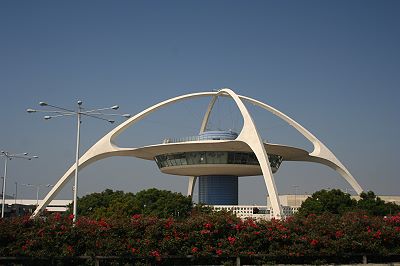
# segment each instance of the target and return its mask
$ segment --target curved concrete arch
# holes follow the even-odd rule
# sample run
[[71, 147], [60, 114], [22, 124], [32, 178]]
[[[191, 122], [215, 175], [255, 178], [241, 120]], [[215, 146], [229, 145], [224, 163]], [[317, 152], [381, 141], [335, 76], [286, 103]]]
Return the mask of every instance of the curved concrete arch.
[[280, 118], [292, 126], [301, 134], [309, 140], [314, 146], [314, 150], [310, 153], [311, 161], [320, 163], [326, 165], [330, 167], [340, 174], [352, 187], [358, 194], [362, 194], [363, 190], [356, 180], [347, 169], [339, 160], [333, 153], [332, 151], [325, 146], [322, 142], [306, 129], [301, 125], [291, 118], [282, 112], [264, 103], [246, 96], [240, 96], [239, 97], [268, 111]]
[[[200, 134], [204, 132], [208, 123], [210, 115], [210, 113], [218, 97], [217, 94], [213, 96], [208, 106], [201, 125], [199, 132]], [[189, 179], [188, 184], [187, 195], [191, 197], [193, 196], [193, 193], [195, 186], [197, 178], [196, 176], [190, 176]]]
[[[216, 95], [214, 95], [211, 100], [208, 106], [201, 125], [199, 133], [201, 133], [200, 134], [204, 132], [208, 123], [208, 122], [212, 108], [213, 107], [218, 96]], [[188, 182], [188, 184], [187, 195], [191, 197], [193, 196], [193, 193], [197, 178], [196, 176], [190, 176]]]
[[209, 104], [206, 111], [200, 128], [200, 132], [198, 133], [203, 133], [206, 129], [209, 119], [211, 112], [216, 101], [218, 97], [218, 94], [214, 95]]
[[278, 218], [282, 218], [282, 209], [279, 200], [278, 194], [270, 164], [267, 153], [263, 144], [263, 142], [259, 134], [252, 118], [244, 104], [239, 97], [239, 96], [229, 89], [222, 89], [218, 94], [225, 93], [232, 97], [240, 111], [242, 115], [243, 119], [243, 126], [241, 131], [235, 141], [241, 141], [247, 144], [252, 150], [256, 156], [261, 168], [266, 186], [271, 201], [271, 205], [274, 211], [273, 213], [273, 217]]
[[[340, 174], [352, 187], [359, 195], [363, 190], [356, 180], [347, 169], [329, 149], [317, 138], [310, 132], [305, 128], [294, 120], [282, 112], [275, 108], [262, 102], [246, 96], [238, 95], [238, 97], [266, 110], [283, 120], [293, 127], [313, 144], [314, 150], [308, 155], [311, 157], [306, 160], [309, 161], [316, 162], [330, 167]], [[202, 129], [206, 127], [212, 110], [216, 100], [217, 94], [210, 103], [206, 112], [203, 119], [202, 125]]]
[[[311, 161], [319, 162], [328, 165], [336, 170], [343, 175], [349, 177], [345, 180], [351, 180], [351, 177], [359, 187], [351, 185], [357, 192], [362, 191], [358, 184], [348, 171], [338, 160], [329, 149], [303, 127], [293, 120], [277, 110], [261, 102], [255, 100], [251, 98], [238, 95], [229, 89], [223, 89], [217, 92], [202, 92], [182, 95], [163, 101], [148, 108], [137, 114], [112, 130], [103, 137], [95, 144], [79, 159], [78, 164], [81, 169], [94, 162], [112, 156], [132, 156], [128, 153], [136, 148], [123, 148], [119, 147], [114, 143], [114, 139], [125, 130], [151, 113], [162, 107], [176, 102], [195, 97], [214, 96], [208, 108], [201, 127], [203, 132], [207, 124], [209, 115], [217, 97], [220, 96], [228, 96], [232, 97], [239, 109], [243, 117], [243, 127], [237, 139], [239, 141], [246, 143], [253, 151], [260, 162], [265, 162], [260, 164], [268, 192], [271, 198], [271, 203], [274, 210], [274, 216], [279, 217], [282, 212], [275, 184], [266, 151], [252, 118], [242, 101], [242, 99], [249, 101], [277, 115], [299, 130], [307, 138], [314, 144], [314, 151], [309, 155], [313, 156]], [[31, 216], [33, 218], [47, 206], [71, 178], [75, 170], [75, 163], [66, 172], [47, 195]], [[191, 177], [188, 189], [188, 194], [192, 195], [195, 181], [195, 177]]]
[[[200, 133], [204, 132], [206, 127], [212, 110], [218, 97], [221, 96], [231, 97], [236, 104], [243, 118], [243, 126], [241, 131], [235, 141], [241, 141], [247, 144], [255, 154], [259, 162], [265, 162], [260, 164], [267, 190], [271, 200], [271, 205], [274, 210], [274, 218], [282, 218], [282, 209], [279, 200], [279, 198], [269, 161], [267, 153], [252, 118], [247, 109], [237, 94], [229, 89], [221, 89], [218, 94], [214, 95], [208, 106], [203, 119], [200, 130]], [[192, 195], [197, 177], [190, 177], [188, 185], [188, 195]]]
[[[108, 133], [89, 149], [79, 160], [78, 164], [81, 169], [96, 161], [112, 156], [129, 156], [125, 153], [133, 148], [120, 148], [114, 143], [114, 139], [125, 130], [148, 115], [160, 108], [176, 102], [191, 98], [198, 97], [212, 96], [218, 93], [216, 92], [201, 92], [197, 93], [192, 93], [179, 96], [163, 101], [148, 108], [137, 114], [115, 128]], [[73, 164], [59, 180], [36, 209], [31, 218], [36, 217], [54, 198], [61, 190], [71, 178], [75, 170], [75, 164]]]

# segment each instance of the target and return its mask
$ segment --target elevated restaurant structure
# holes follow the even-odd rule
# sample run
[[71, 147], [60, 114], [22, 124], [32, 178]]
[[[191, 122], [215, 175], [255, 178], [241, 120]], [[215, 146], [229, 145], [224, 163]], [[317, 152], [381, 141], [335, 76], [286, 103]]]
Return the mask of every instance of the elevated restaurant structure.
[[[246, 96], [238, 95], [230, 89], [226, 88], [218, 91], [193, 93], [184, 95], [169, 99], [154, 105], [135, 115], [109, 132], [88, 150], [79, 160], [79, 168], [84, 167], [96, 161], [113, 156], [130, 156], [148, 160], [155, 160], [161, 172], [168, 174], [187, 176], [189, 180], [187, 194], [191, 196], [197, 180], [199, 178], [199, 198], [207, 204], [226, 204], [237, 203], [237, 177], [242, 176], [262, 175], [269, 195], [273, 217], [280, 218], [284, 216], [274, 179], [273, 173], [277, 171], [282, 163], [286, 161], [299, 161], [319, 163], [328, 166], [338, 172], [359, 195], [363, 190], [359, 184], [347, 169], [326, 146], [304, 127], [280, 111], [262, 102]], [[125, 130], [151, 113], [163, 107], [173, 103], [196, 97], [212, 97], [200, 127], [199, 135], [179, 140], [167, 139], [158, 144], [135, 148], [118, 147], [114, 142], [115, 138]], [[248, 102], [265, 110], [285, 121], [311, 142], [315, 148], [310, 152], [303, 149], [279, 144], [267, 143], [262, 140], [254, 122], [244, 103]], [[206, 131], [209, 117], [217, 97], [230, 97], [237, 106], [243, 118], [243, 126], [240, 132], [220, 131]], [[44, 209], [73, 176], [76, 165], [72, 165], [69, 169], [58, 181], [32, 215], [33, 218]]]

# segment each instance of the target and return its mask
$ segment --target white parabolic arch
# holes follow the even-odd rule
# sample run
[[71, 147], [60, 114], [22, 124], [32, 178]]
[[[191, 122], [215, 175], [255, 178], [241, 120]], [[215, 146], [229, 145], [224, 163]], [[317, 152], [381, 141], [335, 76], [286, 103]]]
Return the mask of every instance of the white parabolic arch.
[[[361, 187], [346, 168], [326, 146], [307, 130], [295, 121], [283, 113], [272, 107], [266, 104], [248, 97], [238, 95], [229, 89], [222, 89], [217, 92], [202, 92], [183, 95], [166, 100], [150, 107], [135, 115], [109, 132], [95, 144], [84, 154], [79, 159], [79, 170], [94, 162], [112, 156], [131, 156], [130, 151], [137, 149], [135, 148], [122, 148], [117, 146], [113, 140], [125, 130], [151, 113], [167, 105], [183, 100], [196, 97], [215, 96], [228, 96], [232, 98], [238, 107], [243, 117], [243, 127], [236, 140], [246, 143], [254, 152], [260, 164], [267, 190], [271, 200], [271, 204], [274, 211], [274, 217], [278, 218], [282, 217], [282, 211], [277, 191], [266, 151], [252, 118], [249, 113], [242, 100], [248, 101], [272, 113], [287, 122], [314, 144], [314, 150], [309, 155], [309, 157], [301, 160], [317, 162], [328, 166], [337, 171], [352, 187], [359, 194], [363, 191]], [[75, 164], [73, 164], [58, 181], [34, 212], [30, 218], [36, 217], [55, 197], [72, 177], [75, 171]], [[206, 124], [213, 105], [213, 100], [209, 106], [203, 121], [201, 130], [203, 130]], [[192, 191], [195, 183], [192, 177], [188, 191], [189, 195]]]

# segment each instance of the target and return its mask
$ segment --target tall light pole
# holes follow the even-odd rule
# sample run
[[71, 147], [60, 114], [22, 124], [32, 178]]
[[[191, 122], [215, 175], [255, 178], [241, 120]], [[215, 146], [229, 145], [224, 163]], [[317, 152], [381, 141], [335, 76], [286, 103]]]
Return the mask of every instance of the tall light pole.
[[18, 188], [18, 184], [19, 183], [15, 182], [15, 204], [17, 204], [17, 196]]
[[39, 105], [43, 107], [50, 107], [54, 110], [41, 110], [29, 109], [25, 110], [29, 113], [42, 112], [52, 114], [44, 116], [44, 120], [48, 120], [52, 118], [68, 116], [77, 116], [77, 130], [76, 145], [75, 168], [75, 173], [73, 191], [74, 191], [73, 200], [73, 222], [76, 222], [77, 216], [77, 205], [78, 183], [79, 161], [80, 133], [81, 116], [85, 116], [105, 121], [110, 123], [114, 123], [116, 121], [105, 118], [105, 116], [118, 116], [128, 118], [132, 115], [126, 114], [104, 113], [103, 111], [111, 110], [115, 110], [119, 109], [119, 105], [115, 105], [111, 107], [95, 109], [86, 111], [82, 106], [83, 101], [77, 101], [77, 106], [76, 110], [73, 110], [49, 104], [45, 102], [39, 102]]
[[4, 218], [5, 202], [6, 187], [7, 171], [7, 164], [8, 160], [17, 159], [23, 159], [30, 160], [34, 158], [38, 158], [38, 156], [29, 156], [28, 153], [12, 154], [6, 151], [1, 151], [0, 156], [0, 157], [4, 157], [4, 162], [5, 160], [4, 167], [3, 185], [2, 194], [2, 208], [1, 217]]
[[22, 184], [24, 186], [31, 187], [35, 187], [36, 189], [36, 194], [37, 206], [39, 205], [38, 202], [39, 197], [39, 193], [40, 187], [53, 187], [53, 185], [49, 184]]

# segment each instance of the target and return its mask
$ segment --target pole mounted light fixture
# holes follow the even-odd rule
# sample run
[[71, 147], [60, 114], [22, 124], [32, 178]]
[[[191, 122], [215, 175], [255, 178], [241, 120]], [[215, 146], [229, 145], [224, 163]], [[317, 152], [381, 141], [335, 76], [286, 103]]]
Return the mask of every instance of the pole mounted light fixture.
[[36, 188], [36, 204], [38, 207], [39, 193], [40, 187], [52, 187], [55, 185], [47, 184], [20, 184], [27, 187], [32, 187]]
[[78, 183], [79, 161], [80, 134], [80, 125], [82, 122], [81, 117], [83, 116], [105, 121], [112, 124], [116, 121], [106, 118], [112, 116], [117, 116], [126, 118], [130, 118], [132, 116], [129, 114], [125, 114], [109, 113], [104, 111], [116, 110], [120, 109], [118, 105], [116, 105], [109, 107], [94, 109], [90, 110], [86, 110], [82, 107], [83, 103], [81, 100], [77, 100], [77, 105], [75, 110], [73, 110], [49, 104], [46, 102], [39, 102], [39, 106], [46, 107], [50, 107], [50, 110], [38, 110], [30, 108], [26, 110], [29, 114], [30, 113], [42, 112], [47, 114], [44, 117], [45, 120], [49, 120], [53, 118], [68, 116], [77, 116], [77, 132], [76, 145], [75, 168], [75, 174], [73, 190], [74, 191], [73, 202], [73, 222], [76, 222], [77, 214], [77, 205]]
[[2, 186], [2, 204], [1, 217], [4, 218], [5, 204], [6, 185], [7, 173], [7, 163], [9, 160], [16, 159], [23, 159], [30, 160], [35, 158], [39, 158], [39, 157], [35, 155], [33, 156], [29, 156], [27, 152], [16, 154], [12, 154], [7, 151], [3, 151], [3, 149], [0, 153], [0, 157], [4, 157], [5, 164], [4, 165], [3, 188]]

